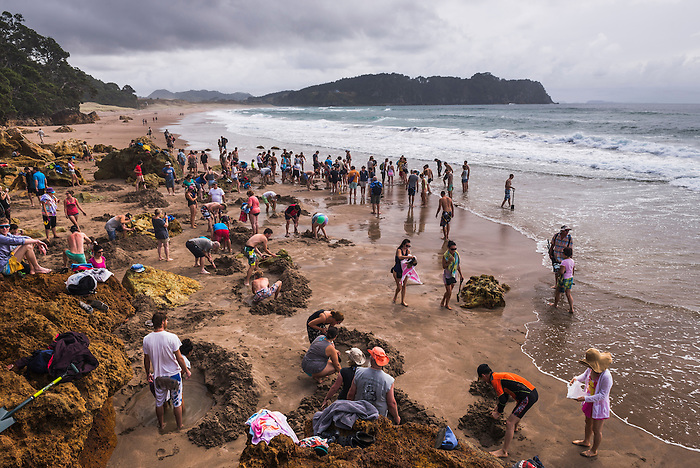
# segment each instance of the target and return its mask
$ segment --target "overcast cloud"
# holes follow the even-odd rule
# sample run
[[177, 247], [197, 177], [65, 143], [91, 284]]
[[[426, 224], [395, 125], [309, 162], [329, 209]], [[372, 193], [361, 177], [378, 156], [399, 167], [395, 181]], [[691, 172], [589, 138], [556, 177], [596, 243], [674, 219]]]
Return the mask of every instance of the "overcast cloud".
[[143, 97], [160, 88], [176, 91], [204, 89], [260, 95], [287, 89], [294, 89], [367, 73], [398, 72], [412, 77], [437, 75], [467, 77], [483, 71], [508, 79], [527, 78], [541, 82], [556, 102], [603, 100], [626, 102], [700, 102], [700, 3], [696, 0], [583, 0], [577, 1], [523, 0], [355, 0], [351, 1], [291, 0], [166, 0], [91, 0], [1, 0], [1, 9], [24, 15], [26, 25], [56, 40], [71, 56], [68, 62], [101, 80], [131, 86]]

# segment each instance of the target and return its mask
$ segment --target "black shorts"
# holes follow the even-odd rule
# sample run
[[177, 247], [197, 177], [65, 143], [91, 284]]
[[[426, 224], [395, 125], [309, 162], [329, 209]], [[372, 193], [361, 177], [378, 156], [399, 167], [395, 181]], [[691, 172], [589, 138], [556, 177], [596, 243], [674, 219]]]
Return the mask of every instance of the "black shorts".
[[512, 413], [512, 414], [521, 419], [526, 413], [538, 400], [538, 394], [536, 389], [533, 389], [528, 396], [523, 399], [518, 401]]
[[456, 284], [456, 278], [452, 276], [445, 278], [445, 284], [448, 285]]
[[416, 189], [411, 187], [408, 187], [408, 195], [410, 196], [414, 196], [416, 192]]
[[43, 221], [43, 222], [45, 229], [51, 229], [56, 227], [57, 216], [50, 216], [42, 215]]
[[289, 221], [290, 220], [298, 221], [299, 217], [300, 216], [290, 216], [285, 213], [284, 218], [285, 216], [285, 220]]
[[45, 188], [41, 188], [43, 189], [36, 189], [36, 194], [37, 192], [38, 196], [40, 196], [45, 194]]
[[206, 255], [196, 244], [191, 241], [187, 241], [185, 245], [188, 250], [196, 257], [194, 258], [201, 258], [206, 256]]

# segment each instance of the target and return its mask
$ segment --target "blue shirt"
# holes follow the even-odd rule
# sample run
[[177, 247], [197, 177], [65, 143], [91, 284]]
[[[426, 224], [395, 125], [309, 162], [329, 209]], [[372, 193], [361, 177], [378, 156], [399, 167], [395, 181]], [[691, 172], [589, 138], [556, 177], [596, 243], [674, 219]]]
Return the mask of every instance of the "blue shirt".
[[215, 223], [213, 226], [213, 231], [224, 230], [228, 230], [228, 227], [223, 223]]
[[46, 178], [45, 176], [42, 172], [38, 171], [36, 172], [35, 172], [33, 176], [35, 183], [36, 190], [37, 189], [45, 189], [46, 187]]
[[166, 166], [162, 171], [164, 175], [166, 180], [171, 181], [175, 179], [175, 173], [174, 169], [170, 166]]

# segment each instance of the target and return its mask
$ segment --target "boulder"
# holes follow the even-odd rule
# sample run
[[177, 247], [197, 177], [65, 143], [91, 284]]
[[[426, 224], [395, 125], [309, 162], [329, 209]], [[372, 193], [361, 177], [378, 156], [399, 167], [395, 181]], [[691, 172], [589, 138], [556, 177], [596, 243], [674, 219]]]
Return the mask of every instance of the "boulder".
[[68, 133], [76, 131], [72, 128], [66, 125], [59, 127], [53, 131], [55, 132], [60, 133]]
[[51, 150], [55, 156], [72, 157], [80, 158], [83, 154], [84, 142], [73, 138], [59, 141], [57, 143], [46, 145], [44, 147]]
[[[155, 239], [152, 222], [153, 214], [151, 213], [143, 213], [135, 216], [132, 220], [132, 226], [136, 231], [138, 233], [147, 235]], [[168, 229], [170, 238], [182, 233], [182, 228], [177, 219], [172, 219], [168, 224]]]
[[[38, 163], [45, 161], [52, 161], [55, 157], [51, 151], [43, 148], [37, 144], [28, 140], [18, 128], [15, 127], [4, 130], [0, 130], [0, 161], [16, 167], [33, 166]], [[19, 153], [18, 157], [11, 157], [14, 151]]]
[[101, 160], [97, 162], [98, 169], [94, 175], [96, 180], [110, 179], [115, 178], [127, 179], [134, 176], [133, 170], [139, 161], [143, 161], [142, 170], [144, 175], [153, 174], [162, 179], [162, 170], [165, 166], [165, 162], [170, 162], [177, 172], [180, 168], [175, 158], [168, 152], [159, 148], [147, 137], [139, 137], [134, 145], [118, 151], [114, 151], [110, 153]]
[[500, 285], [498, 281], [491, 275], [483, 274], [479, 276], [471, 276], [469, 280], [459, 293], [463, 302], [459, 305], [463, 308], [469, 308], [484, 307], [490, 309], [505, 306], [504, 294], [511, 288], [507, 284]]
[[[67, 187], [72, 186], [72, 178], [67, 168], [67, 163], [70, 158], [63, 158], [46, 164], [35, 164], [34, 167], [38, 167], [42, 173], [43, 172], [47, 179], [47, 186], [55, 187]], [[26, 190], [26, 182], [23, 173], [18, 166], [18, 172], [10, 186], [10, 190]], [[81, 169], [75, 168], [76, 174], [81, 185], [88, 185], [87, 180], [82, 176]]]
[[176, 307], [187, 302], [190, 295], [200, 289], [201, 285], [198, 281], [166, 271], [161, 270], [151, 267], [146, 267], [145, 271], [138, 274], [128, 269], [123, 278], [122, 284], [132, 295], [143, 294], [152, 298], [158, 307], [162, 308], [171, 307]]
[[65, 109], [50, 116], [54, 126], [55, 125], [70, 125], [92, 123], [100, 119], [95, 110], [89, 114], [84, 114], [77, 110]]
[[109, 153], [115, 151], [117, 151], [117, 148], [111, 145], [97, 144], [95, 144], [92, 149], [93, 154], [94, 153]]

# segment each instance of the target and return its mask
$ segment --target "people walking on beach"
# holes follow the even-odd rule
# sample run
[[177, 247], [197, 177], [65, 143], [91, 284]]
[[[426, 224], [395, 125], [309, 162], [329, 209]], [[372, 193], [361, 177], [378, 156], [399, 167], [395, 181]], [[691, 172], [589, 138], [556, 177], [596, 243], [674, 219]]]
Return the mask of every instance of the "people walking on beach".
[[208, 161], [208, 155], [203, 149], [200, 154], [200, 162], [201, 162], [205, 172], [207, 171], [209, 166]]
[[424, 173], [420, 173], [420, 180], [421, 202], [421, 206], [426, 206], [428, 201], [427, 197], [429, 192], [429, 185], [425, 177]]
[[318, 336], [311, 344], [302, 361], [302, 370], [308, 375], [313, 378], [320, 384], [323, 378], [331, 374], [340, 372], [341, 368], [339, 361], [339, 354], [334, 345], [334, 341], [337, 337], [339, 331], [334, 327], [329, 327], [325, 335]]
[[72, 225], [70, 229], [71, 234], [67, 237], [68, 249], [65, 250], [62, 255], [64, 267], [68, 267], [68, 263], [81, 264], [87, 263], [84, 251], [84, 242], [93, 243], [89, 236], [79, 231], [78, 226]]
[[33, 170], [33, 175], [32, 175], [34, 182], [34, 187], [36, 188], [36, 192], [39, 197], [45, 193], [46, 185], [46, 177], [36, 166]]
[[77, 176], [76, 171], [75, 165], [71, 159], [67, 163], [68, 170], [71, 175], [71, 185], [74, 186], [80, 186], [80, 182]]
[[438, 178], [442, 177], [442, 161], [437, 158], [433, 159], [436, 163], [438, 175]]
[[416, 170], [412, 170], [407, 180], [407, 186], [406, 184], [408, 194], [408, 198], [409, 206], [413, 207], [418, 184], [419, 178]]
[[570, 385], [577, 381], [585, 383], [586, 395], [576, 399], [582, 403], [582, 411], [585, 416], [584, 439], [571, 441], [575, 445], [590, 448], [580, 453], [584, 457], [591, 458], [596, 457], [602, 440], [602, 429], [604, 421], [610, 417], [610, 391], [614, 382], [608, 367], [612, 364], [612, 354], [605, 352], [601, 352], [593, 347], [586, 351], [585, 358], [578, 361], [588, 367], [585, 372], [573, 378], [570, 382]]
[[42, 212], [42, 216], [47, 242], [49, 239], [49, 232], [53, 233], [54, 238], [58, 238], [56, 232], [58, 199], [55, 197], [53, 188], [49, 187], [40, 197], [39, 200], [41, 204]]
[[367, 171], [366, 166], [362, 166], [359, 172], [359, 182], [361, 193], [361, 203], [364, 203], [366, 198], [365, 199], [366, 193], [366, 188], [370, 179], [369, 171]]
[[253, 234], [258, 234], [259, 226], [258, 220], [261, 210], [259, 201], [252, 190], [247, 191], [248, 198], [249, 197], [247, 202], [249, 210], [248, 216]]
[[30, 274], [34, 274], [38, 273], [43, 274], [52, 272], [51, 270], [40, 266], [37, 260], [34, 250], [34, 246], [38, 245], [39, 252], [46, 255], [46, 244], [40, 240], [21, 235], [13, 235], [9, 233], [10, 227], [10, 221], [6, 218], [0, 218], [0, 273], [7, 276], [11, 275], [23, 269], [22, 261], [26, 259], [30, 266]]
[[256, 271], [253, 276], [253, 279], [251, 283], [251, 288], [253, 295], [253, 302], [259, 302], [265, 299], [274, 296], [276, 299], [281, 291], [282, 281], [278, 281], [270, 286], [269, 279], [264, 276], [262, 271]]
[[383, 161], [380, 165], [380, 169], [382, 181], [383, 186], [386, 182], [386, 178], [389, 165], [390, 165], [389, 158], [385, 158], [384, 163]]
[[364, 353], [358, 348], [354, 347], [348, 350], [347, 350], [349, 366], [341, 369], [336, 380], [327, 393], [321, 405], [322, 410], [329, 404], [331, 398], [340, 391], [337, 400], [347, 400], [348, 393], [351, 387], [357, 369], [365, 364], [366, 360]]
[[175, 171], [170, 161], [166, 161], [165, 166], [162, 170], [164, 176], [166, 189], [169, 195], [174, 195], [175, 189]]
[[560, 278], [559, 272], [562, 260], [565, 258], [563, 254], [564, 248], [569, 247], [573, 248], [573, 241], [570, 233], [571, 229], [566, 225], [562, 225], [559, 232], [554, 235], [549, 243], [548, 253], [551, 261], [555, 278], [554, 288], [557, 288]]
[[133, 228], [128, 227], [128, 224], [132, 221], [132, 216], [129, 212], [124, 215], [118, 215], [111, 218], [107, 222], [104, 227], [108, 235], [108, 239], [111, 241], [116, 239], [117, 235], [117, 232], [133, 231]]
[[87, 215], [80, 205], [79, 201], [74, 197], [74, 191], [69, 189], [66, 193], [66, 197], [64, 200], [64, 206], [65, 216], [70, 220], [72, 224], [80, 230], [78, 220], [79, 212], [86, 216]]
[[395, 279], [396, 287], [394, 296], [391, 302], [396, 303], [399, 293], [401, 294], [401, 304], [406, 307], [409, 307], [405, 300], [405, 296], [407, 283], [407, 278], [403, 278], [403, 267], [401, 262], [404, 260], [408, 260], [416, 258], [410, 253], [411, 241], [408, 239], [404, 239], [396, 251], [395, 256], [395, 262], [394, 266], [391, 270], [393, 278]]
[[43, 144], [44, 144], [44, 141], [45, 133], [41, 127], [38, 131], [38, 135], [40, 139], [40, 143]]
[[155, 238], [158, 244], [157, 246], [158, 260], [161, 261], [170, 261], [174, 260], [170, 256], [169, 241], [168, 218], [162, 209], [156, 208], [154, 212], [154, 216], [151, 221], [154, 231]]
[[212, 254], [216, 252], [220, 247], [220, 243], [209, 239], [205, 237], [198, 237], [186, 241], [185, 246], [194, 255], [195, 259], [194, 267], [199, 267], [200, 269], [199, 274], [210, 274], [205, 268], [203, 260], [205, 258], [211, 263], [212, 268], [216, 270], [216, 266]]
[[446, 163], [445, 166], [445, 174], [447, 186], [447, 193], [450, 199], [454, 198], [453, 197], [454, 185], [454, 174], [452, 169], [450, 165]]
[[328, 216], [324, 214], [320, 213], [315, 213], [312, 217], [312, 234], [315, 239], [318, 239], [319, 232], [322, 232], [325, 239], [329, 239], [328, 238], [325, 228], [328, 223]]
[[566, 296], [569, 305], [569, 313], [572, 314], [574, 313], [573, 301], [571, 293], [571, 289], [573, 284], [573, 278], [575, 270], [575, 261], [571, 258], [573, 252], [571, 247], [565, 247], [563, 250], [563, 254], [564, 258], [561, 262], [559, 272], [559, 281], [555, 293], [554, 303], [549, 304], [556, 308], [563, 292]]
[[344, 315], [340, 312], [330, 309], [332, 310], [319, 309], [307, 318], [306, 325], [309, 342], [312, 343], [317, 337], [326, 333], [327, 327], [335, 326], [341, 324], [344, 320]]
[[514, 174], [510, 174], [508, 179], [505, 182], [505, 192], [504, 199], [501, 205], [502, 209], [507, 200], [508, 201], [510, 206], [511, 196], [511, 190], [515, 191], [515, 189], [512, 185], [512, 181], [514, 177]]
[[394, 184], [395, 168], [392, 161], [391, 163], [390, 161], [387, 171], [387, 178], [389, 186], [393, 186]]
[[447, 250], [444, 252], [442, 260], [443, 274], [443, 280], [445, 287], [445, 292], [441, 302], [441, 306], [451, 310], [449, 304], [454, 286], [457, 282], [457, 273], [459, 273], [460, 281], [460, 285], [463, 278], [460, 263], [460, 257], [455, 242], [450, 240], [447, 244]]
[[442, 227], [443, 235], [443, 240], [448, 240], [450, 231], [450, 223], [452, 218], [454, 214], [454, 206], [451, 197], [447, 196], [446, 192], [441, 190], [441, 196], [436, 213], [437, 218], [442, 210], [442, 215], [440, 221], [440, 226]]
[[145, 180], [143, 174], [142, 168], [143, 162], [141, 159], [135, 167], [133, 172], [135, 173], [136, 177], [136, 190], [137, 192], [141, 190], [141, 188], [145, 188]]
[[[250, 279], [254, 271], [257, 267], [257, 263], [258, 255], [264, 259], [267, 256], [275, 256], [268, 248], [268, 242], [273, 233], [272, 229], [266, 228], [262, 234], [255, 234], [249, 238], [244, 247], [244, 253], [247, 259], [249, 267], [244, 283], [247, 287], [249, 285]], [[259, 247], [260, 245], [266, 256], [261, 252]]]
[[430, 186], [429, 184], [432, 183], [433, 179], [434, 179], [432, 170], [430, 169], [428, 164], [425, 164], [423, 168], [423, 172], [422, 173], [425, 177], [427, 181], [428, 185], [428, 193], [431, 193]]
[[294, 229], [294, 234], [298, 234], [298, 224], [301, 213], [301, 208], [298, 204], [294, 203], [287, 207], [284, 213], [286, 225], [286, 232], [285, 237], [290, 237], [289, 231], [290, 223], [293, 223]]
[[492, 410], [491, 415], [494, 419], [499, 420], [504, 410], [510, 396], [516, 401], [516, 405], [511, 414], [506, 421], [506, 431], [502, 448], [496, 451], [490, 452], [494, 456], [500, 458], [506, 458], [510, 455], [508, 451], [516, 429], [520, 421], [527, 412], [538, 400], [538, 394], [536, 388], [529, 382], [521, 376], [511, 373], [504, 372], [494, 373], [487, 364], [480, 364], [477, 369], [477, 373], [479, 380], [490, 383], [496, 392], [498, 400], [497, 406]]
[[372, 209], [372, 214], [380, 215], [380, 204], [382, 196], [383, 190], [382, 184], [378, 181], [376, 175], [372, 180], [370, 187], [370, 201]]
[[[178, 430], [183, 428], [182, 418], [183, 412], [182, 404], [183, 400], [182, 373], [186, 379], [190, 379], [191, 373], [180, 351], [182, 344], [176, 335], [167, 331], [167, 315], [162, 312], [156, 312], [151, 319], [154, 330], [143, 339], [144, 369], [149, 383], [154, 382], [156, 411], [159, 430], [164, 428], [164, 406], [169, 393]], [[153, 365], [153, 371], [151, 374], [151, 365]]]
[[470, 168], [466, 160], [465, 160], [463, 165], [462, 168], [462, 172], [461, 177], [463, 193], [468, 191], [468, 183], [470, 175]]
[[387, 374], [382, 368], [389, 363], [389, 358], [381, 347], [377, 346], [368, 350], [370, 357], [370, 368], [358, 368], [355, 372], [353, 382], [348, 393], [348, 400], [356, 401], [361, 400], [367, 401], [373, 405], [382, 416], [390, 415], [397, 426], [401, 420], [399, 415], [394, 393], [394, 378]]

